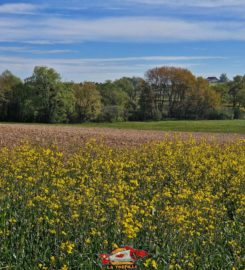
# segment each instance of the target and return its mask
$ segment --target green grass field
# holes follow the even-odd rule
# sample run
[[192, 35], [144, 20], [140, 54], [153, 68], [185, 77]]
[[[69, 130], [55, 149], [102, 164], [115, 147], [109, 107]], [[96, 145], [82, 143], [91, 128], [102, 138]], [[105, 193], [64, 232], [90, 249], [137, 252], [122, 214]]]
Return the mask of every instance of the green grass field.
[[[126, 122], [104, 123], [93, 123], [71, 124], [55, 124], [55, 125], [60, 126], [88, 127], [107, 128], [127, 129], [144, 130], [174, 131], [181, 132], [199, 132], [222, 133], [230, 133], [245, 134], [245, 120], [198, 120], [194, 121], [190, 120], [183, 121], [179, 121], [162, 121], [140, 122]], [[43, 124], [39, 124], [29, 123], [32, 125], [43, 125]], [[54, 125], [54, 124], [44, 124], [46, 125]], [[8, 123], [11, 124], [19, 124], [17, 123]], [[9, 124], [5, 122], [4, 124]], [[26, 124], [22, 123], [25, 125], [30, 125]]]
[[245, 120], [204, 120], [202, 121], [168, 121], [146, 122], [128, 122], [106, 123], [88, 123], [76, 125], [76, 126], [87, 127], [101, 127], [126, 129], [149, 130], [173, 131], [192, 132], [202, 132], [225, 133], [234, 133], [245, 134]]

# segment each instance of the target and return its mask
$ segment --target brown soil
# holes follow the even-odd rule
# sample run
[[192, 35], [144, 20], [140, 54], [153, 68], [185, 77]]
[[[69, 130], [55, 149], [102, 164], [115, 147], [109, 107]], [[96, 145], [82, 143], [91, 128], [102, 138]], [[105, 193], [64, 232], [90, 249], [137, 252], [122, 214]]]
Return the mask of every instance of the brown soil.
[[173, 138], [177, 135], [184, 139], [188, 139], [191, 134], [196, 140], [206, 139], [211, 142], [213, 141], [221, 143], [232, 142], [239, 139], [245, 139], [245, 135], [214, 133], [199, 133], [177, 132], [151, 131], [121, 129], [99, 128], [89, 128], [66, 126], [38, 125], [10, 124], [0, 124], [0, 147], [5, 146], [11, 147], [19, 144], [24, 141], [29, 141], [43, 145], [57, 144], [61, 148], [71, 148], [77, 147], [89, 139], [95, 138], [96, 139], [101, 140], [112, 146], [134, 146], [153, 141], [159, 141]]

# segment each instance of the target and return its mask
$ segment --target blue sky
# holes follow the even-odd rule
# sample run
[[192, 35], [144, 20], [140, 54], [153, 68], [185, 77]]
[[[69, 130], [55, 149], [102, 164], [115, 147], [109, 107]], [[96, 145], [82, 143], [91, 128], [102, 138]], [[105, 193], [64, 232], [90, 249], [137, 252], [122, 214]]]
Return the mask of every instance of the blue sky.
[[224, 72], [231, 78], [233, 75], [245, 73], [245, 0], [103, 0], [70, 0], [8, 1], [0, 0], [0, 72], [8, 69], [22, 78], [30, 76], [35, 65], [39, 65], [52, 67], [61, 73], [63, 80], [80, 82], [85, 80], [100, 81], [119, 78], [123, 76], [143, 76], [148, 69], [158, 66], [176, 66], [188, 68], [196, 75], [207, 76], [218, 76]]

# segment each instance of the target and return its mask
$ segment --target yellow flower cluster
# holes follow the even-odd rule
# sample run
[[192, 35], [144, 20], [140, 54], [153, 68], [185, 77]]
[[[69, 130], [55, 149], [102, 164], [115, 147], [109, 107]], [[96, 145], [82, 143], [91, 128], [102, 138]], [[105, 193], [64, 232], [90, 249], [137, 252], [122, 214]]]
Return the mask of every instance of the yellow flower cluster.
[[245, 182], [245, 141], [224, 144], [200, 142], [190, 139], [186, 141], [176, 139], [129, 148], [114, 148], [95, 142], [88, 142], [74, 153], [60, 153], [56, 147], [47, 148], [25, 144], [12, 149], [2, 148], [0, 154], [0, 268], [23, 269], [97, 269], [99, 263], [98, 254], [110, 252], [113, 248], [123, 245], [129, 245], [149, 251], [150, 256], [144, 261], [139, 261], [140, 269], [241, 269], [244, 264], [244, 238]]
[[73, 250], [74, 246], [74, 244], [69, 242], [70, 241], [65, 241], [67, 242], [62, 242], [60, 247], [62, 248], [60, 249], [68, 253], [69, 254], [71, 254]]

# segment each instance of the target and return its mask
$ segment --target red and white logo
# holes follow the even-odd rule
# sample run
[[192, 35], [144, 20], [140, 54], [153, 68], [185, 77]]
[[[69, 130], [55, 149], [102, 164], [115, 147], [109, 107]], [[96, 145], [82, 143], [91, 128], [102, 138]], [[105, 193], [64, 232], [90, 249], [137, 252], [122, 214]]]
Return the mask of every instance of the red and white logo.
[[135, 265], [135, 264], [138, 260], [148, 256], [148, 252], [147, 252], [143, 250], [134, 249], [134, 248], [128, 246], [124, 246], [124, 247], [114, 249], [110, 254], [100, 254], [100, 257], [102, 261], [102, 265], [111, 265], [115, 266], [122, 265]]

